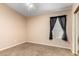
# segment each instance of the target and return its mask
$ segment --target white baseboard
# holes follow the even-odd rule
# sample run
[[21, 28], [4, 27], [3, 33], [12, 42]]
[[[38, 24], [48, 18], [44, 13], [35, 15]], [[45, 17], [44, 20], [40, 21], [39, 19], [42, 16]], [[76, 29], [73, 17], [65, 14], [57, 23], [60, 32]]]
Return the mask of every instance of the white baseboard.
[[2, 48], [0, 50], [1, 51], [14, 47], [21, 44], [25, 43], [26, 41], [22, 42], [9, 46], [4, 48]]
[[[29, 41], [28, 43], [31, 43], [43, 45], [51, 46], [51, 45], [46, 44], [42, 43], [38, 43]], [[67, 49], [71, 50], [71, 48], [65, 47], [58, 46], [52, 45], [52, 48], [53, 47], [57, 47]]]
[[[30, 42], [23, 41], [25, 42], [21, 42], [10, 46], [0, 49], [0, 51], [2, 51], [13, 47], [24, 43], [31, 43], [43, 45], [51, 46], [51, 45], [40, 43], [33, 42], [29, 41]], [[65, 47], [63, 47], [52, 45], [52, 47], [57, 47], [66, 49], [70, 49], [71, 51], [71, 48]]]

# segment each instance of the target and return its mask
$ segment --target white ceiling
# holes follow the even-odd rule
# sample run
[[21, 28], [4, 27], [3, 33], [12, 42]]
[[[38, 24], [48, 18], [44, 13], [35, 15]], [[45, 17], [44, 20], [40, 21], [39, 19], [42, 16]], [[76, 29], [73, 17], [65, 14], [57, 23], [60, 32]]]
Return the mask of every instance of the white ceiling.
[[7, 3], [7, 5], [15, 10], [20, 13], [26, 16], [32, 16], [39, 15], [43, 13], [50, 12], [54, 12], [59, 11], [66, 10], [70, 8], [71, 8], [72, 4], [73, 3], [33, 3], [34, 7], [34, 8], [27, 9], [29, 8], [24, 4], [26, 3]]

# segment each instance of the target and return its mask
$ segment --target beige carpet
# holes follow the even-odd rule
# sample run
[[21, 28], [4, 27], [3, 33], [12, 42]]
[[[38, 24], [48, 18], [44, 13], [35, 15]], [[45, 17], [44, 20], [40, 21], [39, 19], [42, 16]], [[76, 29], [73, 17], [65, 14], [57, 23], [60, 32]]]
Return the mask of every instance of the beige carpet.
[[42, 45], [30, 43], [23, 43], [25, 44], [18, 45], [12, 48], [10, 48], [6, 50], [0, 52], [0, 56], [72, 56], [73, 55], [70, 50], [66, 49], [59, 48], [57, 47], [53, 47]]

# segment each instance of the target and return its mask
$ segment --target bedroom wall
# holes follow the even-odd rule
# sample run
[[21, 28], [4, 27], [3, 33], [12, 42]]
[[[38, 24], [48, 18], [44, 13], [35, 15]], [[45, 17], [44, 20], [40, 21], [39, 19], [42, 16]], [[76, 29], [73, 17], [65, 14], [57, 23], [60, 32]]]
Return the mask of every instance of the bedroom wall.
[[[41, 15], [37, 16], [34, 16], [26, 18], [27, 19], [27, 23], [26, 24], [28, 36], [27, 35], [28, 42], [30, 42], [34, 43], [47, 45], [51, 46], [55, 46], [59, 47], [66, 48], [70, 49], [71, 47], [72, 33], [72, 10], [70, 9], [68, 10], [57, 12], [46, 14]], [[55, 40], [57, 39], [49, 40], [50, 23], [49, 24], [50, 18], [52, 16], [59, 16], [60, 15], [67, 15], [67, 32], [68, 38], [68, 42], [66, 42], [61, 39]]]
[[13, 10], [14, 9], [11, 9], [3, 4], [0, 4], [0, 50], [6, 49], [14, 46], [22, 43], [27, 41], [26, 37], [27, 35], [26, 36], [26, 31], [25, 28], [26, 30], [25, 25], [25, 17], [22, 15], [21, 15]]

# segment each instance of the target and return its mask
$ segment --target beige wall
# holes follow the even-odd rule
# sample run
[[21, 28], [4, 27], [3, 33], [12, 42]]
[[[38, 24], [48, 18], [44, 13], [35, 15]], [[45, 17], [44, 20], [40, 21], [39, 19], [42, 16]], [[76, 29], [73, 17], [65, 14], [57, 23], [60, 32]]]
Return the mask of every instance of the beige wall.
[[26, 42], [27, 38], [26, 40], [26, 35], [25, 24], [25, 20], [24, 16], [23, 16], [19, 14], [13, 10], [2, 4], [0, 4], [0, 50], [1, 50], [14, 46], [18, 44], [20, 44], [24, 42]]
[[[41, 44], [52, 46], [63, 47], [61, 48], [66, 48], [70, 49], [71, 47], [72, 33], [72, 12], [71, 11], [73, 10], [69, 9], [71, 10], [62, 11], [48, 14], [38, 16], [30, 17], [26, 18], [29, 20], [27, 20], [27, 24], [26, 24], [28, 36], [27, 35], [28, 42], [36, 43]], [[52, 16], [59, 16], [60, 15], [67, 15], [67, 32], [68, 38], [68, 42], [63, 41], [62, 39], [56, 40], [57, 39], [49, 40], [50, 23], [49, 24], [50, 18]]]

